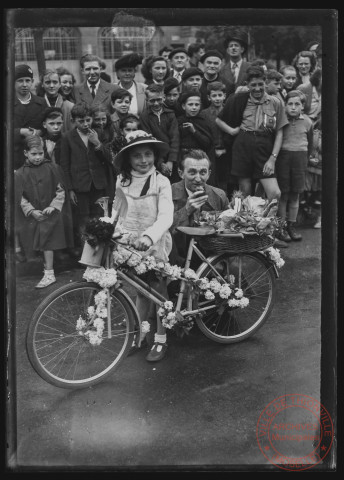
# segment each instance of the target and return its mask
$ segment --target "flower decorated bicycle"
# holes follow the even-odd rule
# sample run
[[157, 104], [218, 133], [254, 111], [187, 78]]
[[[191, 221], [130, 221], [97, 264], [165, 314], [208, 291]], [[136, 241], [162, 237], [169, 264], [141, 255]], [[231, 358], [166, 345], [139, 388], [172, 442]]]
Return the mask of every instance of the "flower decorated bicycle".
[[[255, 333], [270, 316], [274, 302], [276, 277], [284, 262], [277, 249], [273, 248], [273, 233], [279, 226], [275, 216], [275, 205], [254, 197], [243, 198], [239, 191], [233, 197], [230, 209], [224, 212], [202, 212], [196, 227], [178, 227], [184, 234], [191, 237], [184, 267], [158, 261], [152, 256], [144, 256], [119, 234], [114, 232], [115, 228], [108, 217], [91, 220], [86, 227], [84, 251], [80, 262], [87, 266], [82, 280], [63, 286], [44, 299], [34, 313], [28, 327], [26, 343], [29, 359], [36, 372], [46, 381], [56, 386], [66, 388], [85, 388], [101, 381], [114, 372], [126, 357], [134, 341], [140, 343], [140, 331], [147, 332], [149, 323], [141, 320], [134, 302], [126, 290], [128, 285], [153, 301], [158, 307], [158, 314], [167, 329], [188, 332], [195, 322], [205, 336], [218, 343], [233, 343], [243, 341]], [[145, 282], [145, 276], [150, 274], [166, 277], [171, 281], [179, 280], [179, 293], [173, 301], [164, 297]], [[189, 267], [194, 254], [200, 259], [200, 266], [195, 271]], [[106, 199], [101, 202], [105, 212], [107, 208]]]

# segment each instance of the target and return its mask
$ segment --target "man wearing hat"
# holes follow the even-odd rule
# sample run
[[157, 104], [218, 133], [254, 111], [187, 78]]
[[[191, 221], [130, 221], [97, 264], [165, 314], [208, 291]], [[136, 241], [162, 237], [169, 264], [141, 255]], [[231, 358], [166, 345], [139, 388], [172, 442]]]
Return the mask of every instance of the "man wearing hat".
[[31, 91], [33, 84], [33, 71], [29, 65], [22, 64], [15, 67], [15, 88], [14, 111], [13, 121], [14, 123], [14, 167], [15, 171], [25, 163], [24, 148], [24, 141], [26, 137], [35, 134], [40, 134], [41, 123], [43, 114], [47, 106], [44, 98], [34, 95]]
[[[220, 80], [219, 72], [222, 64], [223, 56], [218, 50], [208, 50], [201, 58], [200, 60], [203, 65], [203, 77], [202, 82], [200, 88], [202, 104], [202, 108], [206, 108], [210, 106], [210, 102], [208, 96], [207, 85], [212, 82]], [[227, 86], [226, 82], [223, 82]]]
[[189, 59], [186, 48], [180, 47], [176, 48], [170, 52], [169, 57], [171, 64], [171, 71], [170, 75], [175, 78], [181, 83], [183, 71], [187, 68]]
[[229, 59], [221, 69], [220, 74], [220, 79], [226, 83], [227, 87], [227, 95], [234, 93], [239, 86], [244, 85], [246, 78], [246, 72], [251, 63], [244, 61], [242, 57], [247, 48], [247, 41], [244, 34], [239, 32], [226, 38], [224, 46], [228, 55]]
[[131, 53], [121, 57], [116, 61], [114, 66], [119, 86], [127, 90], [132, 94], [132, 98], [129, 110], [129, 114], [140, 115], [142, 112], [146, 103], [145, 94], [146, 84], [134, 81], [137, 65], [142, 64], [142, 57], [136, 53]]

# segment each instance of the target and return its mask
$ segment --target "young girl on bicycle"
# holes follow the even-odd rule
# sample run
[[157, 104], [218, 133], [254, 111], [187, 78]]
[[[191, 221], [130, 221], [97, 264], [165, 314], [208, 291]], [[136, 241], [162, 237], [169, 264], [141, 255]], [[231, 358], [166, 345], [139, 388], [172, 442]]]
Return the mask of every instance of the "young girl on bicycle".
[[[117, 221], [116, 230], [120, 229], [137, 250], [144, 251], [143, 256], [152, 255], [159, 261], [167, 262], [172, 246], [172, 241], [169, 229], [173, 222], [173, 215], [174, 209], [170, 181], [156, 170], [157, 161], [170, 149], [167, 144], [156, 139], [151, 135], [141, 130], [137, 130], [126, 135], [126, 144], [115, 157], [115, 167], [119, 174], [116, 185], [116, 195], [113, 207], [112, 218]], [[157, 321], [157, 330], [154, 337], [154, 343], [146, 358], [150, 362], [160, 361], [164, 357], [167, 348], [166, 339], [166, 331], [158, 318], [155, 303], [138, 293], [136, 302], [138, 311], [142, 319], [149, 321], [151, 328]], [[166, 280], [158, 279], [151, 276], [147, 282], [153, 288], [168, 298]]]

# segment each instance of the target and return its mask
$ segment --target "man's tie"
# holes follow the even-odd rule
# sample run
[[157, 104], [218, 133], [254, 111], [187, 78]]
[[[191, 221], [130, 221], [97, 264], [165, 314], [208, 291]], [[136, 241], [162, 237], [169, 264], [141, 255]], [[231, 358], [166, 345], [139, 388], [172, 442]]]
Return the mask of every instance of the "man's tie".
[[180, 73], [176, 71], [174, 71], [174, 78], [176, 78], [180, 84], [182, 78]]
[[92, 84], [91, 87], [91, 94], [94, 99], [95, 97], [95, 85]]
[[237, 81], [237, 70], [236, 70], [238, 66], [237, 63], [233, 63], [232, 68], [232, 72], [235, 82]]

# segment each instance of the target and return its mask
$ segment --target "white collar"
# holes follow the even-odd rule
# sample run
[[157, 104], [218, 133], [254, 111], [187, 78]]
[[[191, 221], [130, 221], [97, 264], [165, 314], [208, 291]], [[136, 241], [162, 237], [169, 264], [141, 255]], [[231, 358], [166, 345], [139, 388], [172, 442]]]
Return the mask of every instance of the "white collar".
[[241, 59], [237, 62], [233, 62], [235, 61], [230, 60], [231, 67], [233, 67], [234, 64], [238, 65], [236, 66], [240, 68], [241, 64], [243, 60]]
[[18, 100], [22, 103], [20, 104], [29, 104], [31, 100], [31, 92], [29, 92], [29, 96], [27, 100], [22, 100], [18, 97], [17, 96]]
[[100, 83], [100, 78], [96, 84], [92, 84], [88, 82], [90, 81], [87, 81], [88, 88], [91, 90], [91, 85], [94, 85], [95, 89], [96, 92], [98, 88]]

